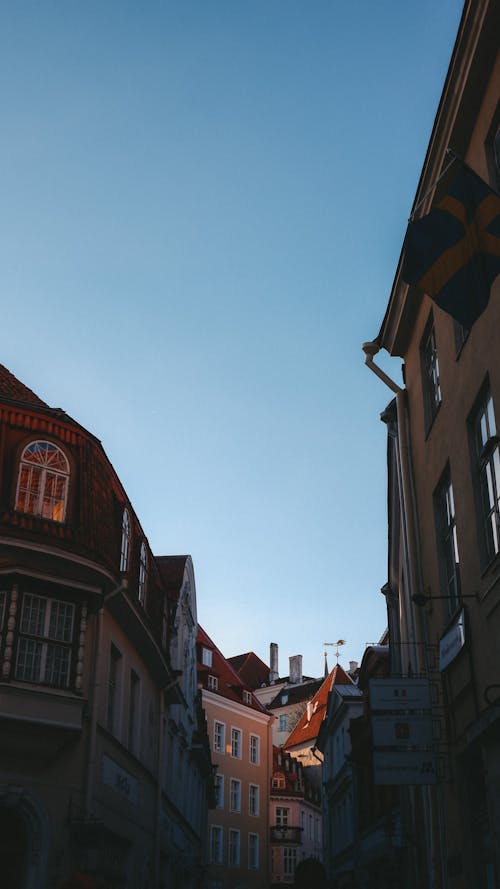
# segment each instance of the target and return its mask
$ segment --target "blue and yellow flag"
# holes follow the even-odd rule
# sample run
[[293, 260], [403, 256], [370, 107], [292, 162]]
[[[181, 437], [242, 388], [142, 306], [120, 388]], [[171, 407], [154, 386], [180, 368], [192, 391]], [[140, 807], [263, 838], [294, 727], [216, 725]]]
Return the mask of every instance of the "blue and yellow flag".
[[468, 329], [486, 308], [493, 282], [500, 271], [500, 198], [477, 174], [464, 164], [457, 162], [457, 170], [446, 193], [426, 216], [409, 224], [405, 240], [402, 273], [403, 280], [423, 291], [435, 301], [437, 305]]

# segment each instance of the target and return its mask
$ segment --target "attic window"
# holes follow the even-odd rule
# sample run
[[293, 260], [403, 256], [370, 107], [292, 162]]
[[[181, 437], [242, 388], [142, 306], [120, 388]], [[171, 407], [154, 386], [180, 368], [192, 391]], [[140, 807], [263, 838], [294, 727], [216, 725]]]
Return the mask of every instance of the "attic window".
[[58, 522], [63, 522], [65, 518], [69, 477], [69, 463], [62, 450], [51, 442], [43, 441], [35, 441], [26, 446], [21, 456], [16, 496], [16, 509], [22, 512], [38, 516]]
[[202, 650], [202, 661], [203, 665], [210, 667], [212, 666], [212, 652], [210, 649], [203, 647]]
[[252, 698], [252, 696], [250, 692], [246, 690], [243, 690], [243, 702], [247, 704], [251, 704]]
[[139, 601], [144, 607], [147, 588], [147, 577], [148, 573], [147, 554], [145, 542], [143, 541], [141, 546], [140, 555], [139, 573], [138, 594]]
[[283, 693], [281, 696], [281, 703], [282, 705], [286, 705], [288, 702], [288, 693]]
[[218, 689], [218, 678], [212, 675], [208, 675], [208, 687], [210, 690], [214, 690], [214, 691]]
[[122, 524], [121, 552], [120, 559], [120, 571], [124, 572], [128, 571], [130, 544], [131, 531], [130, 522], [130, 517], [127, 508], [123, 509]]

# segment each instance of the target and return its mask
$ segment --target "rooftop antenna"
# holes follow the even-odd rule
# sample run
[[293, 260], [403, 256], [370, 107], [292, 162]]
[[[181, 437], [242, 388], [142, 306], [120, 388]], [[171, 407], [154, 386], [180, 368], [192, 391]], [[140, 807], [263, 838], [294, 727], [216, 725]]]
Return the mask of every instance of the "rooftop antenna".
[[[323, 645], [326, 649], [327, 646], [334, 647], [336, 649], [334, 653], [338, 662], [340, 654], [340, 647], [346, 644], [346, 640], [340, 639], [334, 643], [324, 642]], [[324, 654], [325, 658], [325, 668], [326, 666], [326, 660], [327, 654], [325, 650]]]

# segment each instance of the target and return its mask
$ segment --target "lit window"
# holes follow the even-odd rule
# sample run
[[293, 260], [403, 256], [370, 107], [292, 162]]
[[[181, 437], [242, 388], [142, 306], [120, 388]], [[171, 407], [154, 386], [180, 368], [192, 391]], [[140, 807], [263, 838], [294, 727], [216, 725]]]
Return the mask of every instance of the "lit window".
[[249, 788], [249, 814], [252, 816], [259, 816], [259, 786], [250, 783]]
[[480, 498], [481, 514], [483, 529], [483, 548], [486, 562], [499, 552], [500, 544], [500, 468], [499, 439], [497, 433], [492, 397], [488, 390], [474, 418], [474, 425], [476, 460]]
[[121, 553], [120, 558], [120, 571], [124, 572], [128, 571], [131, 534], [130, 518], [128, 510], [125, 508], [123, 512], [122, 521]]
[[21, 457], [16, 496], [16, 509], [20, 511], [55, 521], [63, 522], [65, 518], [69, 477], [69, 466], [68, 461], [61, 449], [49, 442], [43, 441], [35, 441], [25, 448]]
[[218, 689], [218, 678], [212, 675], [208, 675], [208, 687], [210, 690], [214, 690], [214, 691]]
[[210, 831], [210, 862], [214, 864], [222, 864], [223, 860], [223, 840], [222, 827], [218, 826], [211, 826]]
[[218, 721], [214, 721], [214, 751], [220, 753], [225, 753], [225, 725]]
[[241, 758], [241, 744], [242, 734], [241, 730], [232, 727], [231, 732], [231, 755], [236, 758]]
[[25, 593], [23, 597], [15, 673], [16, 679], [29, 682], [44, 683], [63, 688], [68, 687], [70, 678], [71, 652], [71, 644], [73, 639], [74, 605], [70, 603]]
[[229, 832], [228, 855], [228, 862], [229, 866], [240, 866], [240, 830], [230, 829]]
[[248, 865], [249, 869], [259, 869], [259, 838], [258, 834], [253, 833], [249, 833], [248, 840]]
[[439, 366], [434, 327], [431, 319], [431, 322], [427, 329], [421, 344], [421, 354], [423, 387], [425, 418], [427, 430], [429, 428], [436, 413], [441, 403], [442, 398], [440, 385]]
[[457, 606], [459, 601], [460, 580], [459, 575], [459, 556], [456, 527], [453, 488], [448, 471], [436, 491], [435, 498], [436, 519], [438, 535], [439, 555], [445, 595], [447, 596], [448, 610], [452, 613]]
[[260, 737], [252, 734], [250, 737], [250, 762], [254, 764], [259, 764], [260, 758]]
[[211, 650], [204, 647], [202, 649], [202, 661], [203, 665], [211, 667], [212, 665], [212, 652]]
[[241, 782], [236, 779], [230, 779], [230, 812], [241, 812]]
[[146, 597], [148, 570], [146, 545], [142, 541], [140, 555], [139, 573], [138, 594], [139, 602], [144, 606]]

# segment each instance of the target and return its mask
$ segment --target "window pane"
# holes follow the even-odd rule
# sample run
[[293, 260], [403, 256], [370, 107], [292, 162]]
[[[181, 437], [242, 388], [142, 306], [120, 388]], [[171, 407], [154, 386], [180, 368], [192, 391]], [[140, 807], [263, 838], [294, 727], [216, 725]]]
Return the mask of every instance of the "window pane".
[[28, 594], [25, 594], [23, 598], [23, 607], [20, 630], [23, 633], [38, 636], [44, 636], [44, 629], [47, 599]]
[[60, 601], [53, 601], [51, 605], [49, 630], [48, 634], [49, 638], [64, 642], [71, 642], [72, 638], [73, 620], [74, 607], [73, 604]]
[[21, 638], [19, 640], [16, 667], [16, 678], [22, 680], [36, 682], [40, 681], [40, 671], [41, 659], [43, 644], [34, 640]]
[[50, 644], [47, 646], [45, 672], [44, 680], [53, 685], [61, 687], [67, 687], [69, 683], [70, 653], [70, 649], [62, 646]]

